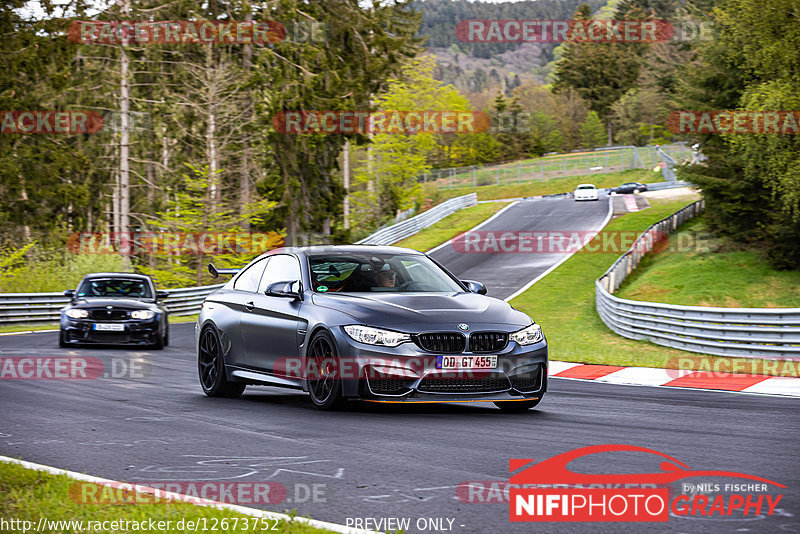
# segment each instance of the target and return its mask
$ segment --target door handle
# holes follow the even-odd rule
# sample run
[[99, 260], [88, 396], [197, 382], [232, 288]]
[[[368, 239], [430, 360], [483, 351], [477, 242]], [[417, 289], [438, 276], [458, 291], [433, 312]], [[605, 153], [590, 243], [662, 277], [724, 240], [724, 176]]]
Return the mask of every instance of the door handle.
[[248, 311], [252, 311], [254, 308], [254, 302], [252, 301], [247, 301], [244, 306]]

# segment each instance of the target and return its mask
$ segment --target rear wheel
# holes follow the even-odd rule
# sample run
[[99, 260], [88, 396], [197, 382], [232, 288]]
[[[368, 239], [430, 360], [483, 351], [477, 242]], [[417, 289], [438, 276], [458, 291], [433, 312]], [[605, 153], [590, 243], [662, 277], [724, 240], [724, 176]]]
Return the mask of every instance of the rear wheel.
[[232, 398], [239, 397], [245, 389], [246, 384], [229, 382], [226, 375], [220, 340], [215, 330], [209, 327], [203, 330], [201, 334], [198, 351], [198, 369], [201, 386], [206, 395], [212, 397], [223, 397]]
[[513, 401], [499, 401], [494, 403], [501, 411], [509, 413], [518, 413], [526, 411], [538, 405], [541, 401], [541, 397], [536, 399]]
[[345, 406], [346, 400], [342, 395], [342, 385], [338, 370], [338, 363], [334, 340], [328, 332], [323, 330], [316, 333], [309, 344], [308, 353], [309, 364], [313, 365], [312, 370], [313, 375], [308, 378], [308, 388], [310, 396], [315, 408], [322, 410], [337, 410]]
[[635, 194], [639, 194], [640, 192], [640, 190], [638, 189], [634, 189], [633, 193]]

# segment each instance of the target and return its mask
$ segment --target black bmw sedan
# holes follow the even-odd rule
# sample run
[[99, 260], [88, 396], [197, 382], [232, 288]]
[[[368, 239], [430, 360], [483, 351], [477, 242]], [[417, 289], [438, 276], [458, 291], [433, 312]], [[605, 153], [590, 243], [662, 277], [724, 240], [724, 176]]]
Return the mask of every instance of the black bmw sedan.
[[247, 385], [276, 386], [307, 390], [315, 407], [322, 409], [341, 408], [349, 398], [377, 402], [493, 402], [504, 411], [523, 411], [539, 403], [547, 387], [548, 348], [542, 329], [528, 315], [512, 308], [508, 303], [485, 295], [487, 289], [479, 282], [460, 280], [423, 253], [404, 248], [351, 245], [277, 249], [256, 258], [241, 270], [218, 270], [210, 264], [210, 272], [234, 275], [223, 287], [205, 298], [195, 329], [199, 378], [203, 391], [210, 396], [235, 397], [241, 395]]
[[63, 347], [80, 344], [103, 344], [144, 345], [154, 349], [162, 349], [169, 341], [167, 311], [160, 302], [170, 294], [165, 291], [156, 291], [153, 282], [148, 276], [128, 273], [96, 273], [85, 276], [76, 290], [67, 290], [63, 293], [73, 300], [61, 310], [59, 346]]

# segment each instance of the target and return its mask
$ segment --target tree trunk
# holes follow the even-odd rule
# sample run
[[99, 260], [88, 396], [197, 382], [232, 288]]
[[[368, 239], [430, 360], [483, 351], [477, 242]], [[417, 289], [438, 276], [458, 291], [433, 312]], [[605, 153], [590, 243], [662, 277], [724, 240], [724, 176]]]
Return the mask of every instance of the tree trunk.
[[346, 140], [344, 145], [343, 156], [343, 185], [345, 190], [345, 194], [343, 202], [343, 221], [344, 229], [350, 229], [350, 200], [349, 196], [350, 178], [350, 147], [349, 140]]
[[[242, 144], [241, 165], [239, 183], [239, 210], [242, 221], [242, 226], [245, 230], [249, 230], [250, 226], [249, 220], [246, 216], [246, 212], [247, 206], [250, 202], [250, 176], [251, 172], [250, 165], [250, 142], [248, 132], [242, 132]], [[250, 71], [252, 55], [252, 45], [248, 43], [243, 45], [243, 67], [244, 75], [248, 76]], [[254, 119], [251, 108], [252, 104], [251, 89], [248, 88], [244, 96], [244, 102], [245, 110], [250, 110], [250, 119]], [[252, 13], [249, 9], [244, 18], [246, 22], [252, 22]]]

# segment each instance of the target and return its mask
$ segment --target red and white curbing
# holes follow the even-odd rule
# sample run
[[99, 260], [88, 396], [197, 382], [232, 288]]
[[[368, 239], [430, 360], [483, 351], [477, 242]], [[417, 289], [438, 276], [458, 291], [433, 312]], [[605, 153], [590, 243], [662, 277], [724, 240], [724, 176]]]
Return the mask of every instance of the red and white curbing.
[[800, 397], [800, 378], [790, 377], [778, 377], [763, 375], [730, 373], [638, 367], [626, 367], [606, 365], [596, 365], [557, 361], [549, 361], [549, 372], [551, 378], [582, 380], [621, 385], [651, 386], [723, 391], [767, 395]]

